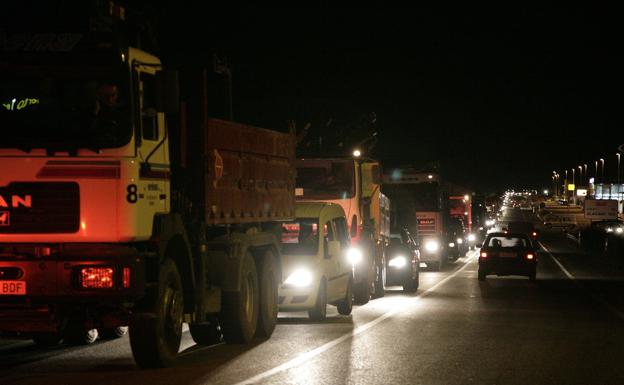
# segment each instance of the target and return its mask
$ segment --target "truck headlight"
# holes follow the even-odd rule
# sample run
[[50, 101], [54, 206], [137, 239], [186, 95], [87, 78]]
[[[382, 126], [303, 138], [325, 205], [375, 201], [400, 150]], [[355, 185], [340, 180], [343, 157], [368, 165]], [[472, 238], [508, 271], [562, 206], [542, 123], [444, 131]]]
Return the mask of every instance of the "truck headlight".
[[347, 258], [349, 262], [353, 265], [357, 264], [362, 260], [363, 256], [361, 250], [355, 247], [352, 247], [348, 249], [347, 254]]
[[457, 238], [457, 240], [456, 240], [458, 244], [461, 244], [459, 245], [463, 244], [463, 239], [461, 238]]
[[473, 234], [469, 234], [468, 237], [467, 236], [469, 242], [474, 242], [476, 240], [476, 236]]
[[624, 229], [620, 227], [617, 227], [615, 231], [616, 233], [620, 234], [624, 232]]
[[434, 240], [430, 240], [425, 243], [425, 249], [430, 252], [434, 252], [438, 250], [439, 246], [438, 242]]
[[313, 278], [312, 274], [308, 269], [300, 268], [291, 273], [288, 277], [284, 282], [284, 284], [299, 287], [304, 287], [309, 286], [312, 282]]
[[389, 260], [388, 265], [392, 267], [402, 268], [403, 267], [407, 264], [407, 260], [405, 256], [399, 255], [401, 256], [397, 256]]
[[449, 247], [453, 248], [454, 246], [455, 248], [455, 243], [454, 242], [450, 242], [449, 245]]

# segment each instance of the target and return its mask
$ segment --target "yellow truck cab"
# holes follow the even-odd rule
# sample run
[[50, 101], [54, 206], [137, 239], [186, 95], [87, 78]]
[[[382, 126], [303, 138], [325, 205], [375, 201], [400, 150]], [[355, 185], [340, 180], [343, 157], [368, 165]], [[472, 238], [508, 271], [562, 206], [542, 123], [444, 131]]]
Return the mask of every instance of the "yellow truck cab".
[[279, 290], [278, 299], [280, 311], [296, 311], [307, 310], [310, 318], [314, 320], [323, 320], [326, 316], [326, 305], [331, 304], [337, 306], [339, 314], [350, 315], [352, 308], [352, 293], [353, 279], [352, 266], [347, 257], [350, 247], [350, 240], [344, 211], [340, 205], [322, 202], [297, 202], [295, 212], [296, 219], [283, 223], [281, 240], [283, 275], [285, 279]]

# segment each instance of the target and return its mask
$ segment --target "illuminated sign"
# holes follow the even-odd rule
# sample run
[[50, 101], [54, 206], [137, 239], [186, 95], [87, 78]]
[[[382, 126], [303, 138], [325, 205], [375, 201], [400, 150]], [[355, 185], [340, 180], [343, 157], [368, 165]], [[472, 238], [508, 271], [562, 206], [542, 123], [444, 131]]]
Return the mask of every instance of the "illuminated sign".
[[21, 99], [19, 100], [14, 98], [9, 102], [1, 104], [9, 111], [17, 110], [21, 110], [26, 107], [32, 105], [39, 104], [39, 99], [33, 98], [27, 98]]
[[585, 189], [578, 189], [577, 192], [577, 196], [582, 197], [587, 196], [587, 190]]
[[573, 184], [568, 184], [567, 189], [569, 191], [575, 191], [575, 185]]

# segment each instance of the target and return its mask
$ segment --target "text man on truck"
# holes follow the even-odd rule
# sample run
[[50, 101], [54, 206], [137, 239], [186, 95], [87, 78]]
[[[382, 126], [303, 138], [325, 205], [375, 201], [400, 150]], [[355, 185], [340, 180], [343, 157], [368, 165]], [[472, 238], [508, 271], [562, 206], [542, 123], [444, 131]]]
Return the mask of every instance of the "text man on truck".
[[[41, 19], [50, 23], [39, 24], [40, 31], [9, 30], [0, 37], [0, 127], [4, 128], [0, 146], [0, 322], [0, 332], [17, 332], [43, 344], [82, 335], [92, 328], [107, 330], [128, 324], [133, 357], [141, 367], [162, 367], [173, 364], [179, 349], [183, 322], [188, 323], [193, 339], [200, 344], [213, 344], [223, 338], [228, 342], [249, 342], [254, 336], [269, 337], [275, 328], [277, 313], [277, 288], [282, 279], [277, 236], [280, 222], [294, 218], [294, 159], [295, 143], [293, 135], [207, 118], [205, 73], [202, 69], [166, 70], [157, 56], [127, 45], [115, 34], [71, 26], [64, 20]], [[115, 93], [116, 112], [102, 115], [97, 93], [104, 89]]]

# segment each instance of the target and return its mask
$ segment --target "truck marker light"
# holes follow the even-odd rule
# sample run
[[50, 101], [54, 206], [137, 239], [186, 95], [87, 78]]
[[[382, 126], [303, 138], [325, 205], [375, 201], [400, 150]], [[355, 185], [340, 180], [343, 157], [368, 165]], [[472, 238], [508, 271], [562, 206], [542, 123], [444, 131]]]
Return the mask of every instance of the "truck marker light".
[[113, 279], [114, 275], [114, 271], [112, 268], [96, 267], [92, 267], [88, 268], [81, 268], [81, 286], [84, 288], [89, 288], [102, 289], [113, 288], [114, 284]]
[[526, 257], [528, 260], [532, 260], [534, 259], [534, 255], [530, 253], [529, 254], [528, 253]]
[[481, 252], [480, 257], [485, 259], [486, 257], [487, 259], [487, 253], [485, 252]]
[[131, 279], [130, 272], [131, 272], [129, 267], [124, 267], [123, 270], [123, 281], [122, 279], [123, 288], [130, 288], [131, 283]]

